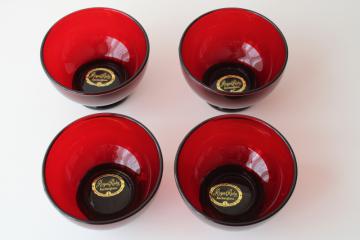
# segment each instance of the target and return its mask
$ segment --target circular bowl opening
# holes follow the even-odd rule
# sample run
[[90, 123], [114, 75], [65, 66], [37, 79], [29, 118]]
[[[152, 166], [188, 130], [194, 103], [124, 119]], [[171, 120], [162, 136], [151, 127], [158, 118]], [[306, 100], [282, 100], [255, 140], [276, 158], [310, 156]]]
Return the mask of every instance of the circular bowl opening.
[[[49, 77], [57, 84], [68, 90], [83, 93], [74, 83], [74, 78], [81, 67], [100, 61], [104, 61], [119, 65], [125, 69], [127, 77], [117, 88], [111, 90], [111, 92], [126, 85], [134, 79], [143, 69], [147, 61], [149, 53], [149, 42], [146, 34], [142, 26], [132, 17], [120, 11], [108, 8], [90, 8], [74, 12], [64, 17], [52, 26], [45, 37], [42, 45], [41, 54], [41, 58], [43, 66]], [[101, 93], [92, 93], [93, 96]]]
[[[87, 116], [75, 121], [63, 129], [55, 138], [50, 145], [44, 159], [43, 168], [43, 178], [45, 190], [51, 200], [60, 211], [77, 220], [93, 224], [104, 224], [122, 220], [134, 214], [146, 205], [158, 189], [161, 179], [163, 166], [160, 148], [156, 140], [149, 130], [138, 122], [126, 116], [105, 113]], [[79, 196], [83, 197], [84, 193], [93, 204], [100, 200], [103, 205], [97, 205], [99, 212], [108, 213], [108, 209], [102, 207], [111, 204], [109, 196], [123, 197], [112, 202], [122, 201], [127, 205], [125, 209], [119, 205], [113, 207], [122, 211], [106, 215], [92, 214], [84, 210], [89, 204], [79, 200]], [[91, 184], [100, 183], [113, 183], [118, 188], [110, 189], [108, 193], [102, 189], [91, 189]], [[104, 198], [96, 199], [90, 198], [100, 194], [108, 194]], [[89, 188], [83, 189], [87, 184]], [[128, 203], [131, 198], [131, 204]]]
[[[253, 224], [265, 220], [280, 210], [286, 203], [290, 197], [295, 187], [297, 175], [297, 168], [295, 156], [289, 144], [281, 134], [267, 123], [253, 117], [242, 115], [224, 115], [207, 120], [196, 127], [186, 136], [179, 148], [175, 163], [175, 175], [178, 188], [185, 201], [195, 210], [211, 220], [221, 224], [237, 226]], [[216, 206], [219, 211], [209, 210], [210, 202], [204, 204], [203, 192], [204, 184], [213, 184], [207, 188], [219, 186], [223, 188], [219, 192], [228, 190], [234, 192], [239, 186], [241, 189], [236, 196], [241, 199], [234, 198], [232, 202], [241, 201], [245, 204], [236, 208], [226, 208], [220, 209]], [[242, 214], [249, 207], [253, 207], [250, 212]], [[231, 184], [230, 188], [224, 188], [226, 184]], [[228, 178], [225, 182], [220, 180]], [[232, 204], [230, 199], [227, 204]]]
[[[266, 87], [278, 79], [285, 67], [288, 57], [286, 40], [283, 35], [276, 25], [265, 17], [255, 12], [249, 10], [238, 8], [225, 8], [209, 12], [201, 16], [192, 22], [183, 34], [179, 49], [180, 59], [183, 68], [186, 74], [190, 75], [192, 80], [200, 83], [209, 90], [217, 94], [226, 95], [246, 95]], [[220, 69], [232, 69], [227, 76], [232, 75], [236, 72], [240, 72], [237, 78], [242, 78], [242, 81], [249, 79], [248, 85], [249, 89], [239, 93], [240, 91], [219, 93], [205, 83], [208, 79], [207, 75], [218, 68]], [[243, 88], [239, 87], [238, 90]]]

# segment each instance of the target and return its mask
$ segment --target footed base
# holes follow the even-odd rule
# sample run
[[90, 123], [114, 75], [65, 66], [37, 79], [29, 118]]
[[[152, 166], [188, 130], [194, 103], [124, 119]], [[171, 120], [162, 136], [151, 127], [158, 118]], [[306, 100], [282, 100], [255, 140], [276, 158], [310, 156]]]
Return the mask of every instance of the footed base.
[[88, 106], [84, 105], [85, 107], [96, 110], [105, 110], [116, 106], [121, 104], [122, 103], [127, 100], [128, 97], [125, 98], [119, 101], [112, 104], [107, 105], [103, 106]]
[[226, 112], [226, 113], [230, 113], [242, 111], [247, 109], [251, 107], [247, 107], [235, 109], [231, 109], [223, 108], [213, 105], [209, 103], [208, 103], [210, 106], [219, 111]]

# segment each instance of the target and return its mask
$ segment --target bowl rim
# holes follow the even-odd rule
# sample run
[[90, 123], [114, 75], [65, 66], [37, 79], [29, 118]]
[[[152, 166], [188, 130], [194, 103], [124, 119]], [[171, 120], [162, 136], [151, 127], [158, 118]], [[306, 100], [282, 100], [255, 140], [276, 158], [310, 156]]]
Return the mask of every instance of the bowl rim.
[[[220, 8], [212, 10], [201, 15], [191, 22], [187, 27], [183, 33], [180, 42], [178, 49], [179, 54], [180, 64], [183, 70], [190, 78], [194, 82], [201, 87], [206, 89], [214, 94], [222, 96], [229, 96], [233, 97], [240, 96], [246, 96], [254, 94], [272, 85], [279, 80], [285, 69], [288, 61], [288, 45], [286, 39], [284, 35], [276, 24], [268, 18], [261, 14], [255, 11], [244, 8], [236, 7], [227, 7], [223, 8]], [[285, 49], [285, 59], [282, 67], [279, 71], [275, 76], [272, 81], [258, 88], [247, 91], [242, 93], [220, 92], [216, 91], [213, 89], [202, 83], [202, 81], [194, 77], [190, 71], [185, 64], [182, 54], [183, 44], [185, 37], [192, 26], [198, 22], [201, 18], [219, 11], [225, 11], [227, 10], [232, 10], [245, 11], [263, 19], [272, 25], [279, 34], [283, 41]]]
[[[42, 178], [43, 188], [48, 198], [54, 207], [61, 213], [65, 216], [77, 222], [90, 224], [95, 225], [101, 225], [113, 223], [121, 221], [134, 215], [145, 207], [151, 200], [155, 195], [161, 183], [163, 172], [163, 158], [160, 146], [157, 140], [150, 130], [144, 125], [135, 119], [125, 115], [113, 113], [99, 113], [87, 115], [76, 120], [70, 123], [61, 130], [53, 139], [48, 147], [43, 159], [42, 168]], [[114, 219], [97, 221], [91, 220], [84, 220], [71, 215], [59, 207], [55, 201], [52, 197], [49, 191], [46, 180], [45, 174], [48, 155], [58, 137], [71, 126], [76, 123], [80, 121], [96, 118], [99, 117], [110, 117], [123, 118], [131, 121], [139, 126], [145, 130], [145, 131], [151, 138], [155, 144], [157, 149], [159, 161], [159, 174], [153, 190], [149, 194], [147, 198], [136, 208], [123, 216]]]
[[[226, 115], [221, 115], [210, 118], [200, 123], [193, 128], [186, 135], [179, 146], [176, 155], [174, 165], [174, 175], [177, 188], [182, 198], [187, 206], [194, 212], [206, 219], [216, 223], [228, 226], [236, 227], [237, 226], [247, 226], [259, 223], [264, 221], [270, 218], [277, 213], [286, 205], [293, 193], [297, 182], [298, 172], [297, 161], [294, 152], [291, 147], [289, 143], [283, 135], [276, 129], [268, 123], [258, 118], [252, 116], [240, 114], [224, 114]], [[202, 212], [201, 212], [194, 207], [184, 193], [178, 178], [178, 167], [179, 157], [182, 151], [183, 147], [188, 139], [196, 130], [211, 121], [218, 120], [220, 119], [234, 119], [238, 120], [241, 119], [245, 119], [257, 122], [264, 125], [268, 127], [276, 133], [282, 140], [286, 144], [289, 151], [292, 157], [294, 168], [294, 175], [292, 185], [291, 183], [291, 188], [283, 202], [275, 209], [271, 213], [266, 215], [261, 218], [254, 220], [237, 223], [219, 220], [211, 217]]]
[[[91, 96], [97, 96], [106, 95], [110, 93], [113, 93], [122, 89], [128, 85], [139, 76], [144, 69], [148, 61], [150, 52], [150, 44], [148, 36], [145, 30], [141, 24], [135, 18], [128, 14], [122, 11], [113, 8], [103, 7], [92, 7], [90, 8], [86, 8], [74, 11], [64, 16], [55, 22], [50, 28], [45, 35], [42, 41], [40, 52], [40, 59], [42, 67], [46, 74], [49, 79], [56, 85], [60, 87], [64, 90], [70, 92], [76, 93], [80, 95]], [[137, 70], [133, 75], [133, 76], [126, 80], [126, 82], [116, 88], [110, 90], [97, 93], [86, 93], [82, 91], [77, 90], [66, 87], [62, 84], [55, 80], [55, 78], [51, 75], [46, 66], [44, 56], [44, 48], [49, 34], [54, 27], [64, 19], [68, 17], [76, 14], [82, 12], [90, 11], [93, 10], [97, 10], [110, 11], [121, 14], [127, 17], [137, 25], [140, 29], [144, 35], [146, 46], [146, 54], [143, 62]]]

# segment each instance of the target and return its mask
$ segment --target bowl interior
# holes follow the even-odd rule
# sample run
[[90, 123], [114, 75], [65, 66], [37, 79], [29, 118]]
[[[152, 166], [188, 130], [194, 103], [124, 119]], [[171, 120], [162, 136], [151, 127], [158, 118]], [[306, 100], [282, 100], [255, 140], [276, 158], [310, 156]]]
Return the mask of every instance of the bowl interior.
[[287, 143], [281, 135], [271, 127], [263, 122], [254, 118], [240, 115], [227, 115], [218, 117], [203, 123], [194, 129], [185, 139], [178, 153], [176, 167], [176, 175], [179, 188], [183, 195], [194, 208], [201, 213], [205, 214], [199, 198], [201, 184], [206, 176], [218, 167], [228, 165], [237, 165], [249, 170], [257, 175], [261, 181], [264, 192], [264, 200], [261, 209], [258, 214], [254, 219], [248, 219], [249, 222], [264, 218], [272, 214], [284, 204], [290, 195], [294, 186], [296, 178], [296, 162], [292, 151]]
[[285, 66], [287, 58], [287, 46], [284, 38], [281, 32], [274, 24], [264, 17], [254, 12], [244, 9], [228, 8], [213, 11], [200, 17], [191, 24], [185, 32], [180, 47], [180, 55], [184, 66], [188, 71], [196, 80], [201, 82], [206, 71], [211, 67], [217, 64], [224, 63], [240, 63], [251, 69], [256, 78], [257, 84], [257, 89], [275, 80], [281, 73]]
[[133, 204], [132, 212], [141, 207], [144, 202], [149, 199], [157, 188], [162, 174], [162, 162], [161, 155], [156, 141], [149, 132], [140, 125], [132, 120], [118, 115], [106, 114], [96, 114], [77, 120], [65, 128], [54, 140], [48, 150], [44, 163], [44, 182], [47, 192], [54, 203], [64, 212], [74, 218], [87, 221], [87, 217], [82, 213], [78, 205], [76, 196], [80, 182], [87, 172], [97, 166], [104, 164], [114, 164], [121, 165], [128, 168], [137, 179], [139, 186], [137, 200], [136, 204]]
[[112, 60], [124, 66], [129, 74], [130, 78], [138, 72], [146, 62], [149, 47], [146, 34], [141, 26], [132, 18], [124, 13], [113, 9], [103, 8], [90, 8], [71, 13], [60, 20], [50, 29], [44, 40], [42, 51], [42, 58], [44, 66], [51, 78], [61, 85], [69, 89], [73, 89], [72, 83], [74, 74], [80, 66], [95, 60]]

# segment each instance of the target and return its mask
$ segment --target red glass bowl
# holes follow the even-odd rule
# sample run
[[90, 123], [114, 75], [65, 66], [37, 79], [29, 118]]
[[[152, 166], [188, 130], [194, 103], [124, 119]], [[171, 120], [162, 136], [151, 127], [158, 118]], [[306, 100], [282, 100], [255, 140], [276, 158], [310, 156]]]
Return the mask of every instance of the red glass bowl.
[[[121, 115], [104, 113], [91, 115], [82, 118], [75, 121], [63, 129], [55, 138], [50, 145], [45, 156], [43, 166], [43, 180], [46, 193], [55, 206], [64, 214], [76, 220], [92, 224], [104, 224], [122, 220], [134, 214], [144, 207], [152, 198], [158, 189], [161, 180], [163, 167], [161, 150], [155, 138], [147, 128], [137, 121], [126, 116]], [[104, 220], [88, 219], [81, 210], [81, 206], [78, 205], [77, 198], [78, 186], [85, 175], [93, 168], [105, 164], [113, 164], [127, 168], [138, 185], [138, 191], [136, 191], [136, 200], [124, 215], [111, 219]]]
[[[149, 41], [146, 33], [142, 26], [133, 18], [125, 13], [109, 8], [90, 8], [74, 12], [66, 16], [53, 25], [44, 38], [41, 50], [41, 59], [43, 67], [48, 76], [58, 90], [64, 95], [72, 100], [89, 107], [110, 107], [120, 102], [130, 95], [143, 77], [144, 71], [149, 55]], [[108, 60], [121, 64], [127, 71], [129, 76], [125, 82], [120, 86], [112, 90], [93, 94], [77, 90], [73, 85], [74, 74], [83, 65], [96, 60]]]
[[[268, 124], [263, 121], [253, 117], [242, 115], [224, 115], [212, 118], [200, 124], [191, 131], [185, 138], [179, 147], [175, 162], [175, 176], [178, 189], [184, 200], [194, 210], [212, 221], [225, 225], [238, 226], [248, 225], [260, 222], [272, 216], [284, 206], [291, 196], [296, 184], [297, 174], [297, 166], [295, 156], [289, 144], [286, 140], [278, 131]], [[203, 182], [209, 174], [220, 167], [229, 165], [240, 167], [257, 176], [263, 190], [263, 200], [261, 205], [257, 206], [257, 214], [240, 221], [226, 218], [221, 218], [207, 214], [205, 207], [201, 202], [200, 190]]]
[[[219, 110], [228, 112], [241, 110], [250, 107], [270, 93], [278, 83], [287, 63], [288, 53], [286, 40], [281, 32], [275, 24], [265, 17], [255, 12], [249, 10], [238, 8], [225, 8], [209, 12], [199, 17], [190, 24], [184, 33], [180, 42], [179, 51], [180, 60], [184, 76], [190, 86], [197, 94], [211, 105]], [[254, 76], [254, 88], [242, 93], [220, 92], [215, 90], [204, 84], [204, 77], [206, 73], [211, 67], [221, 63], [234, 64], [240, 64], [251, 71]]]

